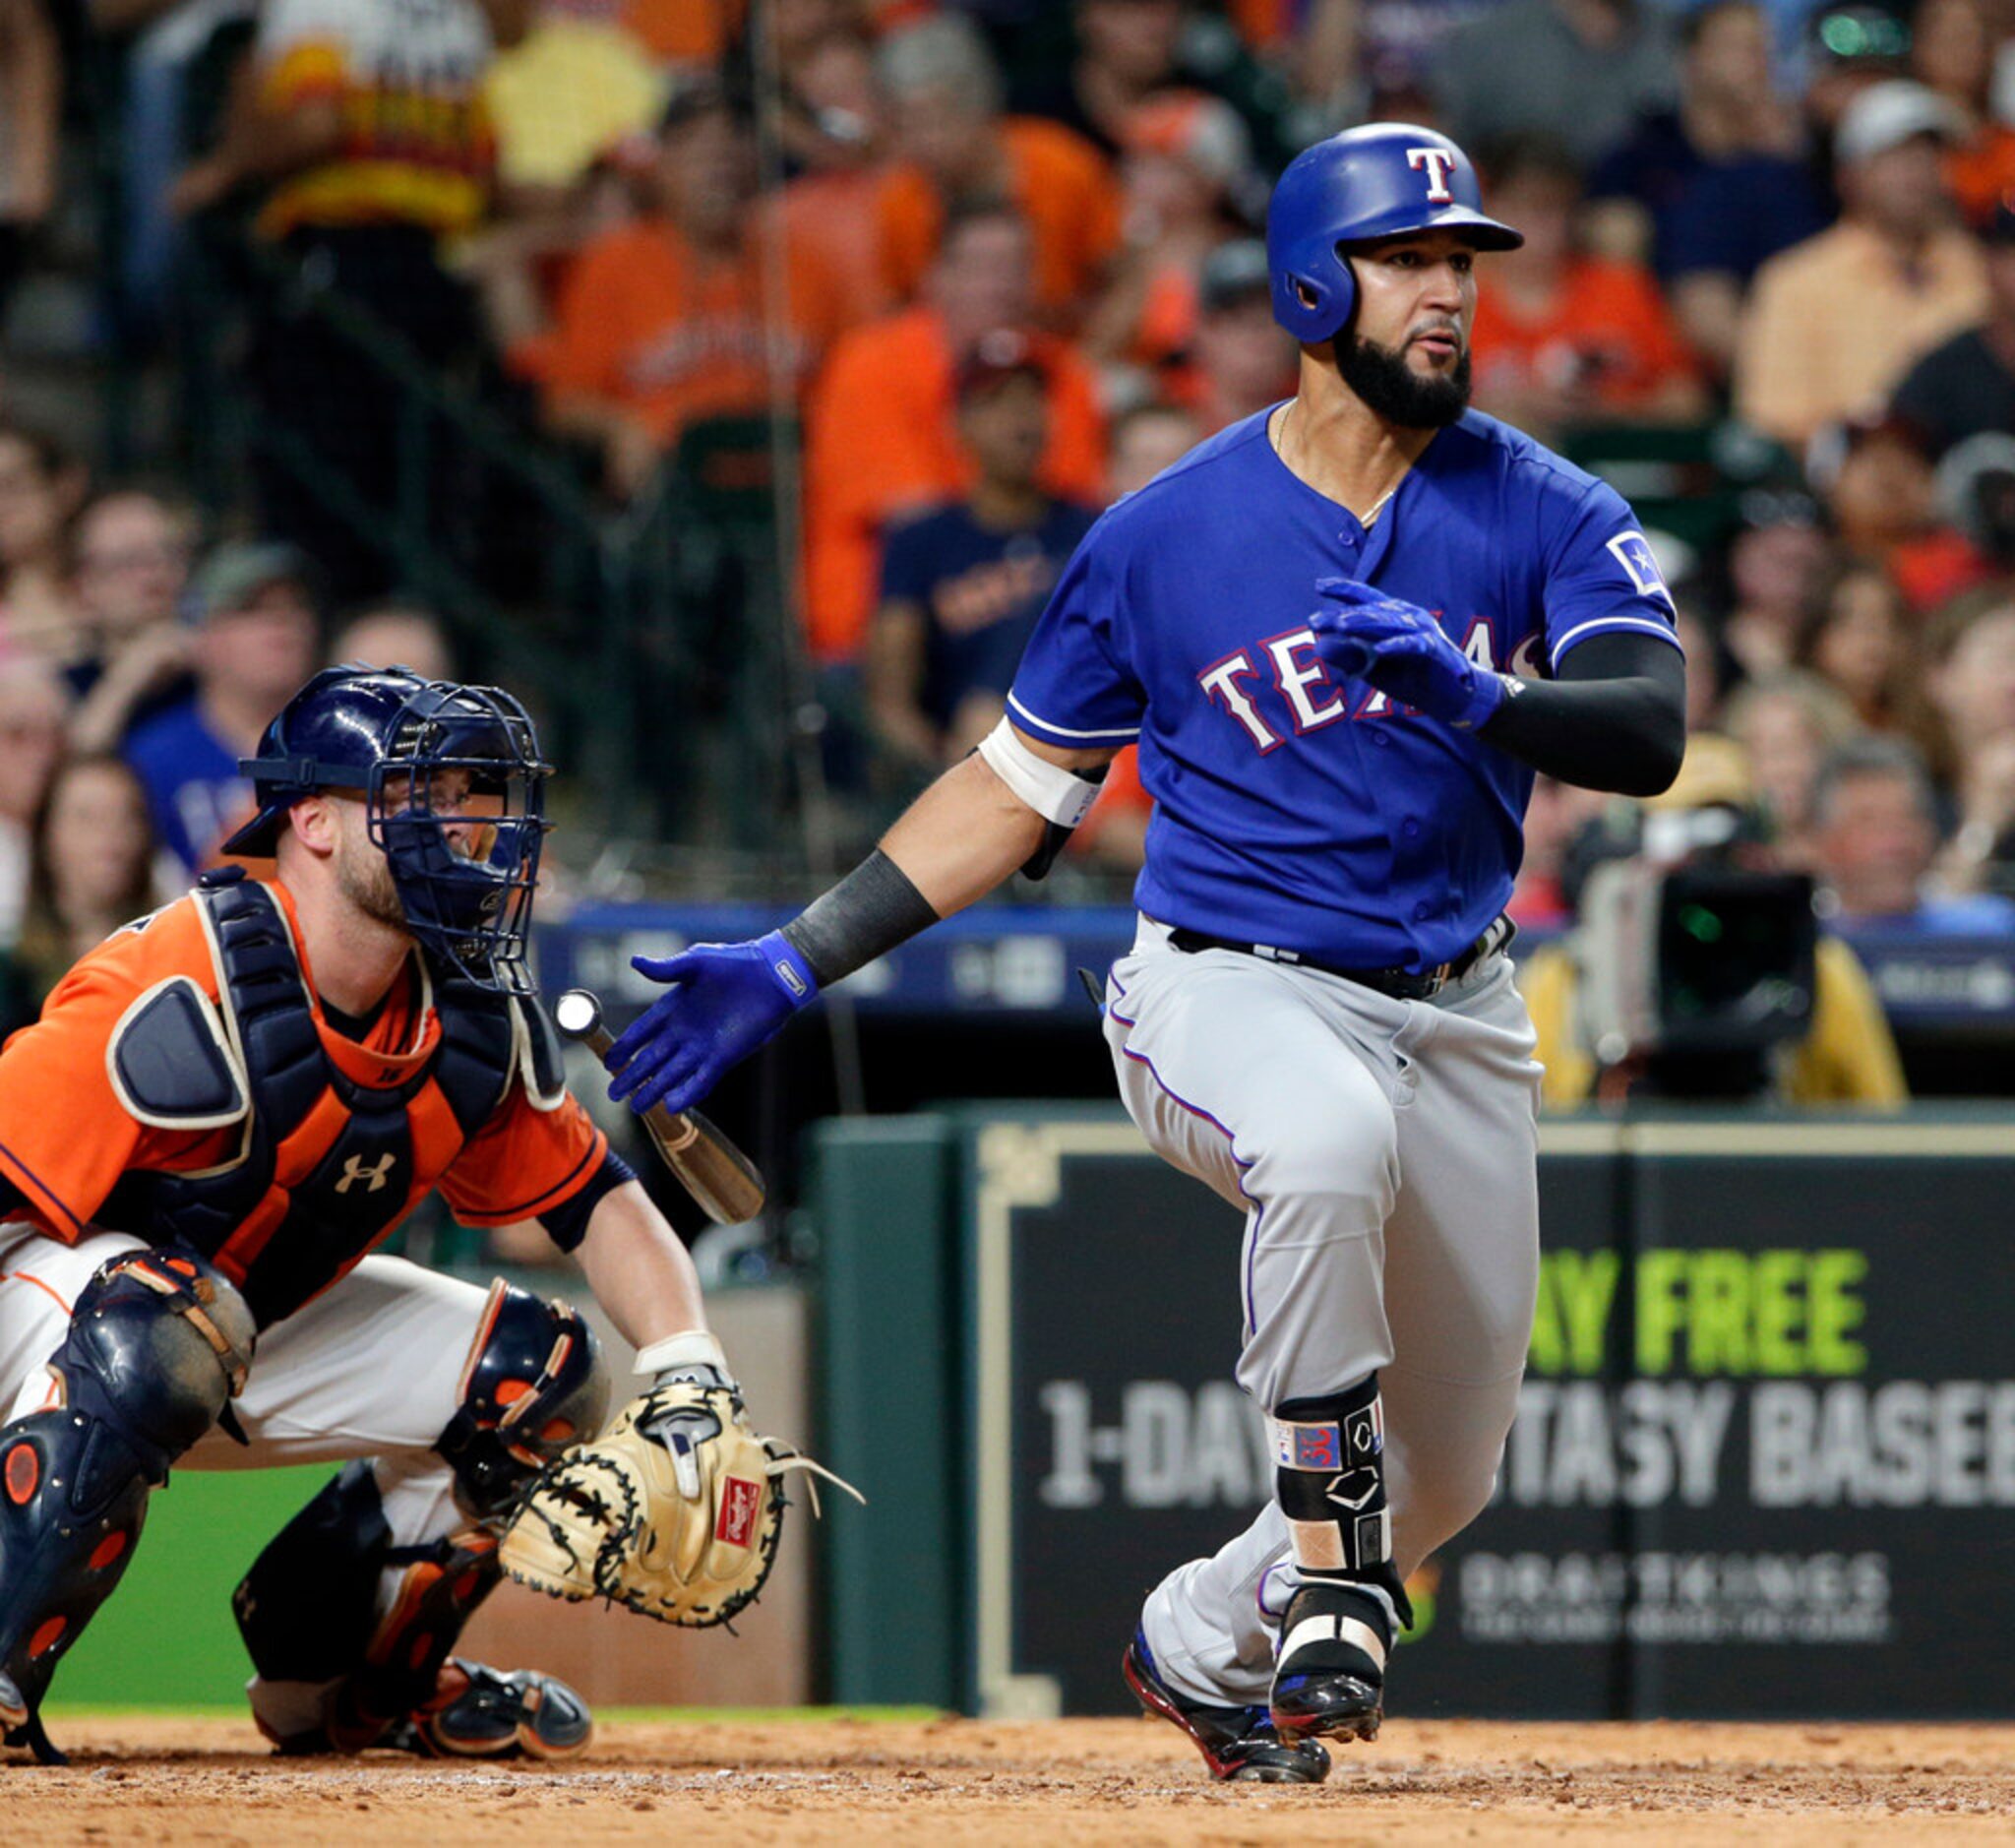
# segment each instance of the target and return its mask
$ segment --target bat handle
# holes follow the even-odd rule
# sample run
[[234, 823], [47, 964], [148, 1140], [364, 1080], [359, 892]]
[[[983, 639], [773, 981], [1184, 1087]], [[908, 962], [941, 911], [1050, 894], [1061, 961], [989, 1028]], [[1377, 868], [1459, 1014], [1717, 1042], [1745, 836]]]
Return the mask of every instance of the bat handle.
[[[645, 1121], [657, 1131], [662, 1149], [669, 1155], [689, 1146], [698, 1138], [698, 1127], [686, 1113], [673, 1113], [658, 1103], [643, 1113]], [[598, 1020], [580, 1037], [597, 1059], [604, 1062], [614, 1043], [613, 1035]]]
[[[671, 1172], [716, 1224], [743, 1224], [763, 1213], [767, 1186], [756, 1165], [698, 1111], [673, 1113], [659, 1103], [641, 1113], [642, 1124]], [[591, 992], [576, 988], [560, 996], [553, 1013], [560, 1031], [584, 1044], [604, 1066], [615, 1042], [601, 1020], [599, 1002]]]

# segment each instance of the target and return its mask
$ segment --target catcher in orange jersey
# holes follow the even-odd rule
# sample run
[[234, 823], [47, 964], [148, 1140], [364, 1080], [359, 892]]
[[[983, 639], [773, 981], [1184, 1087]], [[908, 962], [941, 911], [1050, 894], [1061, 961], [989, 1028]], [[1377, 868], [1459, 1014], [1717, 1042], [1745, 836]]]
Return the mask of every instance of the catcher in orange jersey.
[[[355, 1751], [377, 1743], [450, 1754], [564, 1756], [587, 1744], [591, 1719], [572, 1690], [536, 1672], [501, 1673], [450, 1654], [468, 1617], [501, 1576], [510, 1524], [536, 1505], [533, 1582], [563, 1595], [610, 1595], [680, 1622], [715, 1622], [754, 1595], [773, 1552], [783, 1464], [749, 1430], [687, 1254], [571, 1094], [524, 960], [549, 774], [522, 708], [507, 693], [340, 667], [319, 674], [286, 706], [246, 765], [262, 805], [226, 850], [276, 858], [270, 883], [225, 868], [83, 957], [0, 1057], [0, 1735], [57, 1762], [37, 1711], [61, 1657], [117, 1583], [167, 1470], [338, 1460], [343, 1467], [258, 1557], [233, 1599], [256, 1674], [248, 1692], [258, 1724], [282, 1752]], [[582, 1264], [590, 1287], [639, 1355], [642, 1393], [607, 1435], [620, 1456], [586, 1466], [643, 1486], [622, 1509], [536, 1483], [548, 1463], [595, 1456], [610, 1388], [589, 1328], [575, 1311], [499, 1282], [487, 1292], [373, 1251], [432, 1189], [474, 1226], [535, 1220]], [[676, 1596], [646, 1599], [631, 1584], [644, 1542], [692, 1529]]]

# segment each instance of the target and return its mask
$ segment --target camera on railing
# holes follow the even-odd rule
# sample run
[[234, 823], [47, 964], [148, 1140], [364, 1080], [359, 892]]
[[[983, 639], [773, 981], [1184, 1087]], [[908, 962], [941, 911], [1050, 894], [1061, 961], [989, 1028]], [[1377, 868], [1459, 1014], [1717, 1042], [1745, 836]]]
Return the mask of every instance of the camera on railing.
[[1817, 933], [1811, 877], [1771, 866], [1752, 820], [1731, 806], [1643, 815], [1636, 841], [1624, 850], [1612, 832], [1611, 851], [1588, 871], [1582, 890], [1576, 953], [1581, 968], [1581, 1035], [1603, 1070], [1626, 1074], [1632, 1094], [1677, 1097], [1740, 1097], [1768, 1088], [1770, 1054], [1810, 1031], [1815, 1001]]

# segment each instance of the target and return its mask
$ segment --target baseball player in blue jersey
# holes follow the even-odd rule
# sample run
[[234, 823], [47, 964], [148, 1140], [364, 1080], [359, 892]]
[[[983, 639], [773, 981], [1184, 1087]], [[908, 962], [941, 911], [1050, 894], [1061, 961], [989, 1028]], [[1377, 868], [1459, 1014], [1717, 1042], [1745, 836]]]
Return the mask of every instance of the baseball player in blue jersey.
[[1516, 1405], [1538, 1270], [1534, 1034], [1504, 953], [1524, 810], [1536, 769], [1584, 786], [1648, 795], [1671, 783], [1683, 750], [1683, 672], [1669, 595], [1630, 510], [1611, 488], [1467, 405], [1477, 253], [1516, 246], [1519, 233], [1485, 216], [1472, 164], [1452, 142], [1422, 127], [1383, 124], [1342, 133], [1298, 156], [1274, 191], [1267, 231], [1276, 316], [1302, 342], [1297, 396], [1217, 435], [1103, 517], [1076, 551], [1029, 644], [999, 730], [920, 798], [868, 861], [777, 934], [638, 964], [671, 988], [612, 1048], [613, 1095], [684, 1108], [826, 985], [1023, 869], [1039, 873], [1088, 806], [1105, 764], [1132, 741], [1153, 800], [1134, 949], [1110, 971], [1105, 1026], [1126, 1106], [1155, 1149], [1244, 1210], [1242, 1384], [1267, 1415], [1277, 1465], [1275, 1502], [1214, 1556], [1179, 1567], [1149, 1596], [1124, 1669], [1142, 1704], [1185, 1730], [1218, 1777], [1314, 1783], [1330, 1766], [1320, 1740], [1374, 1734], [1408, 1573], [1485, 1507]]

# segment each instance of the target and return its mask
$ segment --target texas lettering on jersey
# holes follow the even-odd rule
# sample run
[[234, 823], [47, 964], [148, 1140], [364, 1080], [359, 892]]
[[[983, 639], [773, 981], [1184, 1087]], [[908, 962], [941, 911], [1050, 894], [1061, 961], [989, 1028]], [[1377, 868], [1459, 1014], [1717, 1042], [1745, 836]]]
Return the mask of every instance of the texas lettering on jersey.
[[[1359, 685], [1350, 698], [1334, 684], [1326, 665], [1315, 656], [1313, 631], [1305, 627], [1235, 651], [1196, 676], [1203, 693], [1237, 723], [1261, 755], [1277, 749], [1286, 734], [1305, 735], [1343, 719], [1373, 719], [1416, 714], [1381, 692]], [[1514, 649], [1501, 670], [1488, 618], [1475, 618], [1468, 625], [1461, 644], [1468, 658], [1488, 670], [1537, 677], [1540, 664], [1540, 637], [1528, 636]], [[1286, 726], [1277, 706], [1265, 696], [1270, 691], [1285, 708]], [[1447, 627], [1441, 610], [1431, 612]]]
[[1155, 804], [1135, 902], [1153, 918], [1238, 941], [1277, 944], [1350, 967], [1431, 967], [1461, 953], [1504, 906], [1518, 866], [1532, 771], [1509, 754], [1331, 674], [1316, 657], [1309, 622], [1317, 579], [1345, 575], [1432, 612], [1474, 661], [1514, 677], [1551, 677], [1572, 649], [1599, 634], [1643, 631], [1677, 647], [1673, 604], [1639, 522], [1614, 489], [1495, 420], [1472, 411], [1434, 436], [1371, 527], [1289, 471], [1267, 437], [1268, 412], [1229, 427], [1102, 517], [1069, 564], [1025, 651], [1008, 702], [1012, 721], [1034, 738], [1069, 750], [1139, 741], [1139, 779]]

